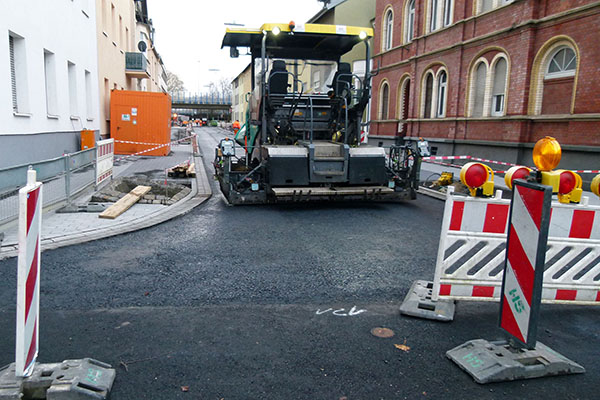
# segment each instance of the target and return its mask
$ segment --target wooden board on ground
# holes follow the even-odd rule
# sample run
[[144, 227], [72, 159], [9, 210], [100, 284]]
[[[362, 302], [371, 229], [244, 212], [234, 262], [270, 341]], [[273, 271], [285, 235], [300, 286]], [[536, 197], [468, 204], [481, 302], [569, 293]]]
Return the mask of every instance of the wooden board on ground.
[[151, 190], [151, 186], [142, 186], [140, 185], [135, 188], [126, 195], [104, 211], [98, 216], [101, 218], [112, 219], [116, 218], [127, 210], [141, 198]]

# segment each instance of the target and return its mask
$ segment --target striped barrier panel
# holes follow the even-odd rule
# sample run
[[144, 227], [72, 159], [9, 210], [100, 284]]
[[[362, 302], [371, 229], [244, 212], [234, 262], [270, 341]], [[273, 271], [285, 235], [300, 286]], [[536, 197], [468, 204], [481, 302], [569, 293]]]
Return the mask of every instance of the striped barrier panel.
[[96, 186], [100, 185], [103, 182], [111, 178], [113, 173], [114, 157], [114, 139], [105, 139], [107, 140], [98, 141], [96, 144]]
[[40, 272], [40, 239], [42, 212], [42, 183], [36, 181], [36, 171], [30, 168], [27, 172], [27, 185], [19, 190], [18, 272], [17, 289], [16, 339], [15, 354], [16, 377], [29, 377], [33, 371], [39, 348], [39, 314]]
[[[448, 189], [431, 297], [435, 301], [442, 299], [491, 301], [499, 301], [505, 256], [506, 240], [510, 200], [502, 199], [500, 190], [494, 199], [455, 196], [453, 187]], [[600, 306], [600, 206], [592, 206], [585, 204], [563, 204], [552, 202], [548, 243], [541, 301], [548, 303], [591, 304]]]

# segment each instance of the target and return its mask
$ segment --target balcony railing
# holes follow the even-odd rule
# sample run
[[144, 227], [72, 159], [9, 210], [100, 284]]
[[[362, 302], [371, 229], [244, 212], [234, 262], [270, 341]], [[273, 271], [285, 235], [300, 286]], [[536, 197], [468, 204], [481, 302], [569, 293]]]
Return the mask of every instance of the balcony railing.
[[148, 61], [144, 54], [140, 52], [126, 52], [125, 57], [126, 75], [140, 79], [148, 78], [151, 76], [148, 72]]

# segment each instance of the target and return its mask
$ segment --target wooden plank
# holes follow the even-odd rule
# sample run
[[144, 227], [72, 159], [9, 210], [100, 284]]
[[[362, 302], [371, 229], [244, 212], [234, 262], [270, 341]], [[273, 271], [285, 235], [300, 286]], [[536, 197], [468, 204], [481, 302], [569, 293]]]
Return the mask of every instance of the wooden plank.
[[189, 177], [194, 177], [196, 176], [195, 167], [195, 163], [191, 163], [187, 169], [186, 174]]
[[126, 195], [104, 211], [100, 215], [99, 213], [99, 218], [112, 219], [116, 218], [130, 208], [134, 204], [142, 197], [152, 189], [148, 186], [142, 186], [140, 185], [135, 188]]

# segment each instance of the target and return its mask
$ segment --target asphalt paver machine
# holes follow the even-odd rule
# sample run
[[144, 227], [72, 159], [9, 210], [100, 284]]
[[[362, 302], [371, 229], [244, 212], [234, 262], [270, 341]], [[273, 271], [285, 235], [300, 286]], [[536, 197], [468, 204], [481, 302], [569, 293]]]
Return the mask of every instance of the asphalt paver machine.
[[[231, 56], [238, 56], [240, 49], [247, 48], [252, 58], [250, 66], [251, 91], [239, 97], [239, 102], [247, 101], [246, 122], [234, 137], [221, 140], [216, 150], [214, 163], [215, 173], [223, 193], [231, 204], [255, 204], [293, 201], [350, 199], [355, 200], [382, 200], [415, 199], [420, 165], [418, 151], [410, 145], [393, 145], [389, 149], [362, 144], [364, 130], [368, 124], [363, 118], [371, 93], [371, 80], [369, 39], [373, 29], [349, 26], [308, 24], [295, 26], [291, 24], [266, 24], [256, 30], [228, 28], [221, 47], [230, 47]], [[350, 63], [342, 62], [342, 56], [362, 44], [365, 49], [361, 73], [353, 73]]]

